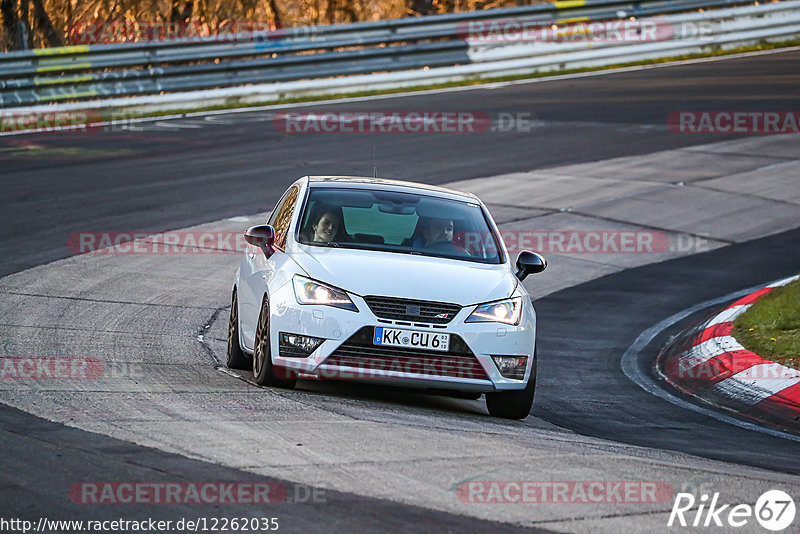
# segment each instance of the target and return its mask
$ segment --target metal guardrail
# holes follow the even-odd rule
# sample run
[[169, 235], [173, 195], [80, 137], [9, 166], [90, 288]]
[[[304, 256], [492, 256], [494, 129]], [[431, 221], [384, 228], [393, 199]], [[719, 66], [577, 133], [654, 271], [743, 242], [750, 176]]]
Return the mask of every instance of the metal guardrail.
[[652, 0], [644, 2], [625, 0], [568, 0], [549, 4], [363, 23], [293, 29], [279, 32], [260, 32], [227, 36], [225, 40], [207, 39], [64, 47], [0, 54], [0, 107], [4, 107], [103, 97], [136, 95], [252, 84], [469, 64], [476, 60], [470, 54], [470, 45], [461, 35], [468, 22], [513, 19], [540, 22], [588, 21], [618, 19], [620, 15], [642, 17], [697, 9], [742, 4], [741, 0]]
[[18, 66], [35, 65], [40, 61], [54, 58], [61, 59], [90, 55], [100, 60], [115, 56], [134, 57], [138, 51], [144, 59], [151, 58], [178, 61], [193, 51], [205, 54], [212, 51], [222, 53], [229, 49], [241, 48], [244, 53], [273, 52], [266, 49], [289, 47], [294, 44], [313, 44], [318, 50], [330, 46], [341, 46], [340, 40], [369, 44], [421, 39], [426, 35], [432, 37], [452, 37], [459, 23], [505, 19], [557, 21], [561, 13], [569, 13], [569, 18], [584, 17], [595, 20], [619, 18], [620, 14], [638, 17], [656, 13], [671, 13], [706, 7], [718, 7], [748, 3], [744, 0], [558, 0], [553, 3], [478, 11], [344, 24], [292, 28], [270, 32], [255, 32], [229, 35], [225, 37], [225, 43], [221, 43], [218, 35], [188, 40], [139, 42], [99, 45], [81, 45], [23, 51], [0, 54], [0, 65]]

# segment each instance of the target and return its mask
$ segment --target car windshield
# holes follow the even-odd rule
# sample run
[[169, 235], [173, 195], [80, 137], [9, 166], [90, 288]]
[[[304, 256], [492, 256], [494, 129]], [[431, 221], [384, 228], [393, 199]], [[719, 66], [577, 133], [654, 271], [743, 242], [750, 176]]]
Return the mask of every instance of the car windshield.
[[496, 239], [479, 204], [419, 194], [379, 190], [312, 187], [308, 196], [298, 223], [297, 241], [306, 245], [369, 250], [450, 258], [483, 263], [498, 264], [502, 262]]

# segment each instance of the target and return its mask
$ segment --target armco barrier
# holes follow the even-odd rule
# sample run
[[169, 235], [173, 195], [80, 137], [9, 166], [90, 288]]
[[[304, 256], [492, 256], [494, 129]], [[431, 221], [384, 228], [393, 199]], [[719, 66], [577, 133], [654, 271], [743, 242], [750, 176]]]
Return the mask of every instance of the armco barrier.
[[[667, 38], [653, 42], [574, 42], [569, 40], [545, 42], [485, 42], [463, 39], [464, 23], [509, 20], [557, 23], [568, 20], [605, 20], [633, 14], [640, 16], [733, 4], [732, 0], [703, 0], [634, 3], [611, 0], [589, 0], [447, 15], [291, 30], [285, 32], [238, 34], [223, 42], [204, 39], [185, 41], [82, 46], [0, 54], [0, 107], [26, 106], [58, 102], [182, 92], [256, 84], [273, 84], [284, 96], [288, 87], [302, 88], [306, 82], [311, 92], [369, 89], [599, 65], [677, 55], [770, 40], [782, 40], [800, 37], [800, 0], [664, 16], [656, 20], [672, 27]], [[263, 87], [254, 85], [250, 93], [257, 94]], [[702, 36], [695, 31], [700, 25], [707, 30]]]
[[37, 74], [42, 66], [49, 68], [60, 66], [79, 69], [87, 63], [96, 68], [137, 65], [167, 62], [184, 62], [204, 59], [278, 53], [359, 45], [384, 44], [404, 41], [413, 42], [424, 39], [455, 38], [459, 26], [472, 21], [488, 21], [502, 19], [553, 21], [557, 22], [564, 19], [601, 20], [632, 16], [638, 17], [704, 8], [715, 8], [749, 3], [741, 0], [648, 0], [637, 2], [626, 0], [569, 0], [546, 4], [479, 11], [346, 24], [292, 28], [268, 32], [255, 32], [226, 35], [222, 41], [216, 36], [185, 40], [98, 45], [79, 45], [0, 54], [0, 76], [15, 74]]

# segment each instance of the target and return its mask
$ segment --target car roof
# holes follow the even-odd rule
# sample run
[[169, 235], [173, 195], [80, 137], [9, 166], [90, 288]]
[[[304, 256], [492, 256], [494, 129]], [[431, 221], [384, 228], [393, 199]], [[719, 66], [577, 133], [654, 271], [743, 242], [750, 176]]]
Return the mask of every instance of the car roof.
[[478, 197], [471, 193], [459, 191], [438, 186], [407, 181], [380, 178], [351, 176], [308, 176], [307, 178], [311, 187], [328, 185], [330, 186], [348, 188], [357, 188], [366, 185], [381, 189], [412, 192], [416, 191], [421, 192], [432, 193], [438, 196], [481, 203]]

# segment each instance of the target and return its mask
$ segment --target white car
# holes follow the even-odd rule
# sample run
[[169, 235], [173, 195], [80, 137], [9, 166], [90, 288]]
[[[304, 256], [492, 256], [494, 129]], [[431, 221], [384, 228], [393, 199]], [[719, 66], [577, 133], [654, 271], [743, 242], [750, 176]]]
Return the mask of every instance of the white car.
[[234, 279], [227, 345], [227, 366], [236, 369], [251, 368], [257, 384], [275, 387], [293, 387], [298, 378], [361, 381], [427, 389], [475, 398], [484, 393], [490, 415], [515, 419], [527, 417], [532, 406], [536, 375], [536, 316], [522, 279], [547, 267], [544, 258], [530, 251], [520, 252], [514, 269], [496, 226], [484, 204], [474, 195], [422, 184], [381, 179], [331, 176], [302, 178], [290, 186], [276, 206], [266, 225], [254, 226], [244, 234], [248, 245]]

